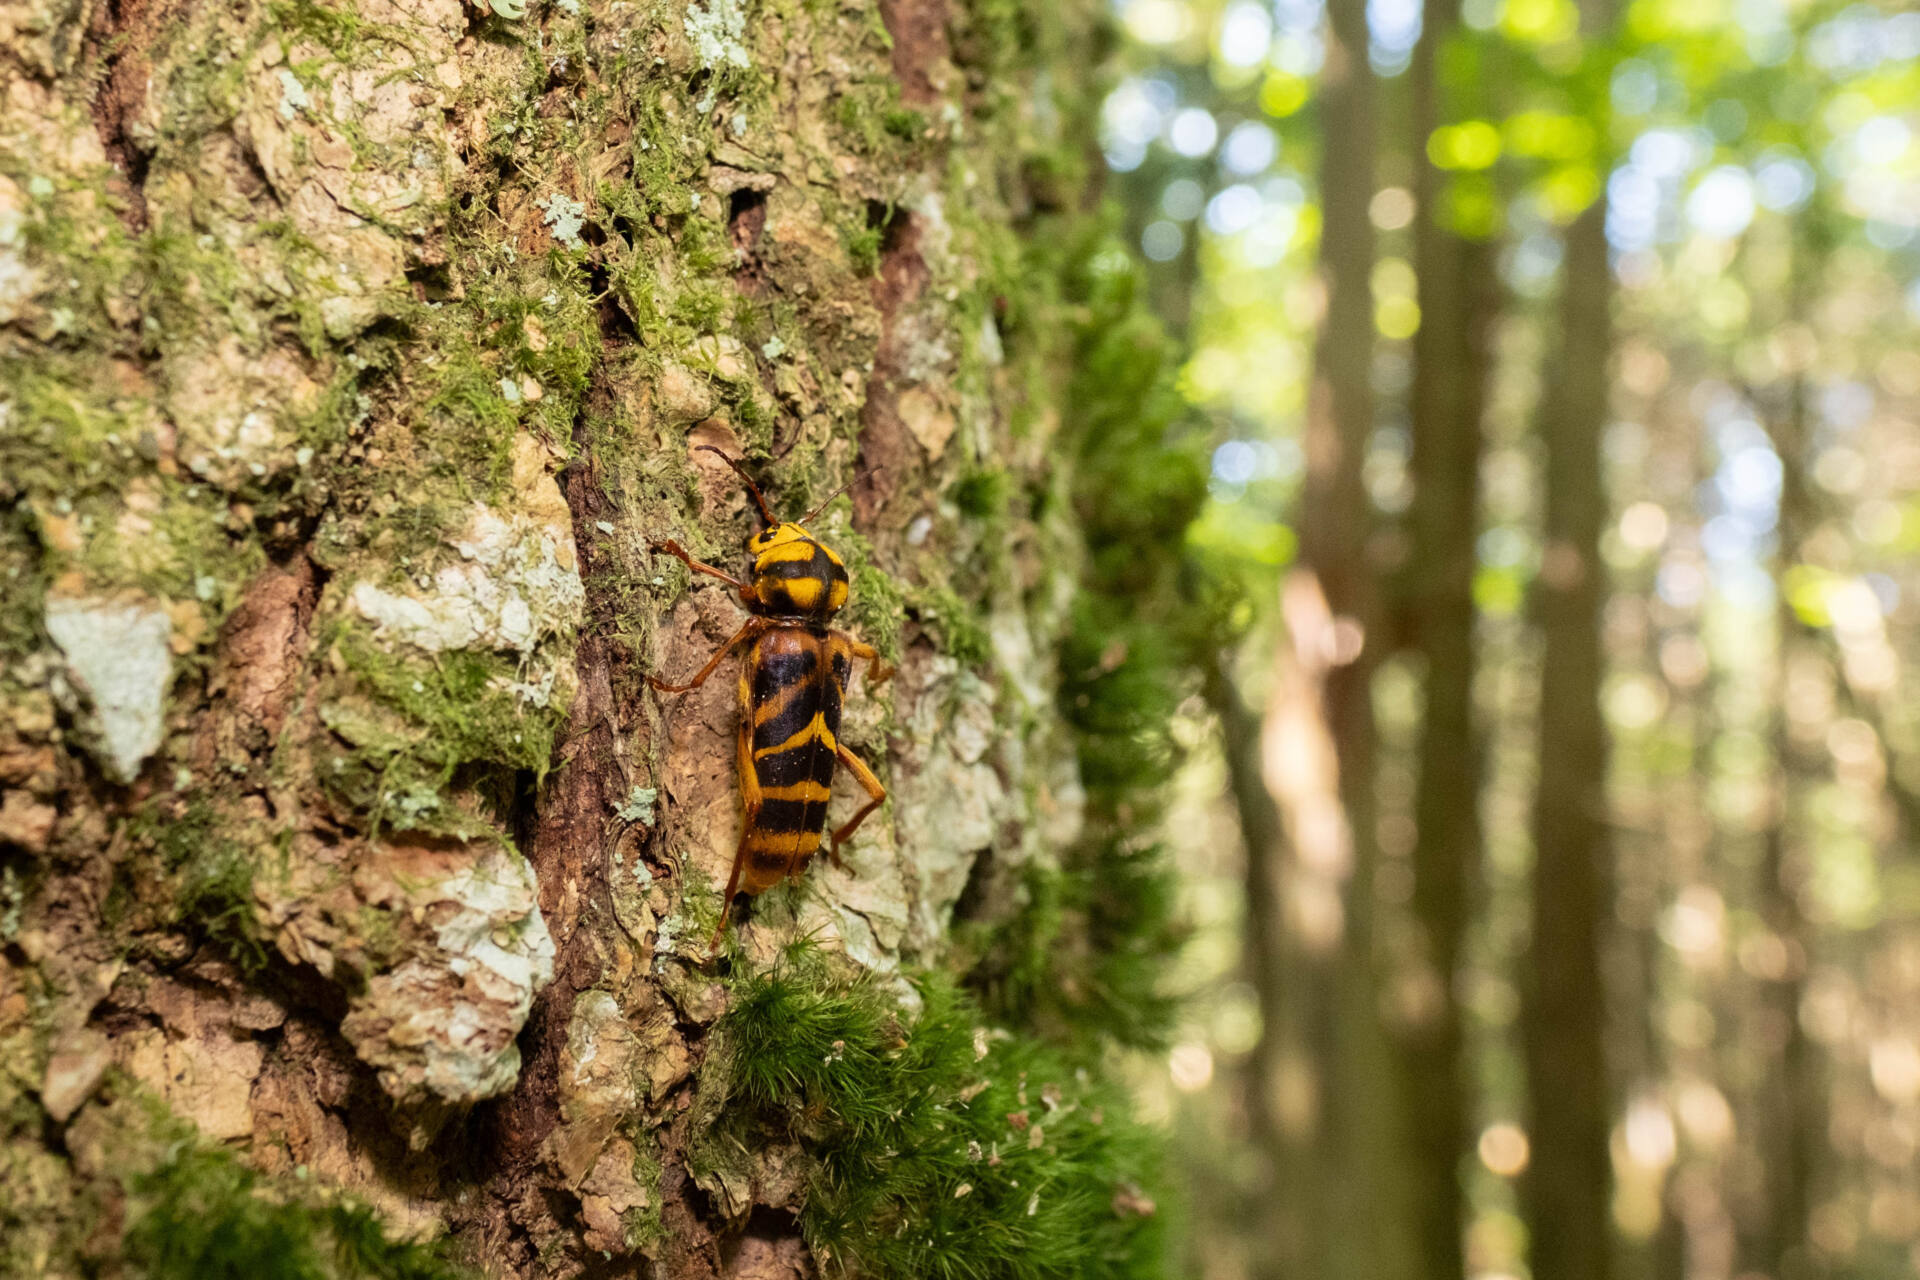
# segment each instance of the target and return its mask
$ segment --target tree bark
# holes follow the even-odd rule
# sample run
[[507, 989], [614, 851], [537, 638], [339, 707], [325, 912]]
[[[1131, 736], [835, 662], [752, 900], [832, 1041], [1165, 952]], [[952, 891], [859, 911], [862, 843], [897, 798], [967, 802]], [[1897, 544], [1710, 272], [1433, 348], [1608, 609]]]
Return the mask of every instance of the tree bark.
[[[1426, 996], [1402, 1035], [1403, 1072], [1413, 1149], [1412, 1169], [1421, 1255], [1433, 1280], [1459, 1280], [1464, 1274], [1462, 1161], [1470, 1147], [1471, 1088], [1463, 1059], [1464, 1029], [1457, 989], [1479, 875], [1481, 744], [1474, 701], [1476, 662], [1474, 597], [1483, 409], [1498, 291], [1492, 241], [1462, 234], [1447, 203], [1449, 180], [1424, 154], [1416, 160], [1415, 268], [1421, 320], [1414, 341], [1411, 471], [1414, 490], [1409, 526], [1414, 552], [1404, 581], [1413, 645], [1425, 663], [1425, 703], [1417, 749], [1413, 913], [1424, 944]], [[1410, 69], [1415, 138], [1425, 141], [1447, 117], [1447, 98], [1460, 87], [1441, 65], [1460, 22], [1455, 0], [1429, 3]]]
[[[0, 822], [0, 1263], [54, 1276], [111, 1272], [168, 1200], [183, 1150], [231, 1152], [227, 1205], [370, 1204], [388, 1234], [438, 1238], [492, 1274], [767, 1275], [815, 1274], [800, 1227], [808, 1154], [800, 1148], [699, 1153], [725, 1089], [708, 1052], [739, 979], [810, 937], [846, 972], [894, 976], [946, 962], [957, 902], [980, 929], [1016, 921], [1023, 875], [1052, 871], [1083, 825], [1074, 738], [1051, 699], [1080, 554], [1062, 462], [1080, 411], [1055, 397], [1076, 336], [1061, 280], [1078, 225], [1098, 16], [1091, 4], [1033, 10], [902, 0], [864, 6], [588, 0], [245, 2], [20, 0], [0, 14]], [[779, 514], [792, 519], [849, 480], [856, 490], [811, 526], [850, 563], [854, 599], [839, 621], [900, 665], [891, 685], [854, 684], [842, 736], [892, 791], [837, 867], [823, 860], [745, 913], [732, 977], [704, 951], [739, 830], [733, 667], [685, 697], [657, 698], [642, 677], [687, 678], [745, 619], [736, 595], [648, 550], [667, 536], [734, 573], [755, 522], [736, 478], [700, 444], [746, 458]], [[859, 803], [843, 772], [831, 820]], [[1120, 1217], [1152, 1209], [1109, 1188]]]
[[1609, 738], [1600, 703], [1603, 674], [1602, 619], [1608, 586], [1599, 540], [1608, 516], [1601, 445], [1609, 407], [1613, 287], [1602, 195], [1566, 229], [1558, 356], [1539, 422], [1545, 453], [1543, 564], [1535, 598], [1543, 644], [1534, 820], [1531, 949], [1525, 961], [1523, 1028], [1531, 1156], [1524, 1187], [1532, 1273], [1570, 1280], [1607, 1280], [1612, 1270], [1610, 1095], [1603, 954], [1614, 901], [1607, 807]]

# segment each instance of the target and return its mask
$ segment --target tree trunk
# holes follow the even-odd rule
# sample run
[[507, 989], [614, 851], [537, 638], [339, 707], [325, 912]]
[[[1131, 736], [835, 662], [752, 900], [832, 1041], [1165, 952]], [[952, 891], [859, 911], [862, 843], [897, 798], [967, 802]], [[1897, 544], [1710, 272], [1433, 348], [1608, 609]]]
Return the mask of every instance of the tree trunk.
[[[1327, 634], [1293, 638], [1320, 662], [1305, 661], [1337, 767], [1337, 796], [1348, 843], [1346, 862], [1330, 870], [1344, 920], [1337, 949], [1314, 958], [1323, 1120], [1317, 1160], [1322, 1195], [1314, 1221], [1321, 1238], [1315, 1275], [1386, 1280], [1411, 1274], [1412, 1240], [1399, 1158], [1405, 1143], [1403, 1116], [1371, 1083], [1390, 1076], [1375, 953], [1375, 763], [1378, 746], [1372, 701], [1373, 670], [1390, 647], [1377, 589], [1376, 526], [1363, 475], [1374, 426], [1374, 323], [1371, 278], [1376, 242], [1369, 208], [1374, 194], [1377, 144], [1377, 83], [1369, 59], [1365, 0], [1332, 0], [1328, 7], [1327, 48], [1319, 95], [1323, 149], [1318, 168], [1323, 221], [1319, 266], [1326, 299], [1305, 426], [1306, 479], [1301, 512], [1301, 560], [1317, 581], [1333, 620]], [[1345, 1211], [1356, 1203], [1372, 1206], [1365, 1217]]]
[[[1760, 915], [1784, 960], [1760, 980], [1759, 1002], [1763, 1019], [1764, 1068], [1759, 1074], [1756, 1122], [1763, 1173], [1760, 1203], [1743, 1231], [1744, 1262], [1786, 1280], [1796, 1280], [1819, 1273], [1807, 1244], [1816, 1178], [1828, 1147], [1825, 1091], [1818, 1048], [1804, 1028], [1802, 1009], [1815, 941], [1802, 901], [1810, 874], [1808, 841], [1800, 811], [1804, 795], [1825, 765], [1824, 750], [1814, 757], [1796, 738], [1786, 708], [1795, 661], [1822, 652], [1820, 637], [1798, 615], [1784, 590], [1775, 605], [1774, 689], [1766, 730], [1774, 760], [1776, 794], [1763, 835], [1757, 890]], [[1781, 581], [1806, 560], [1808, 539], [1821, 522], [1807, 466], [1812, 445], [1811, 390], [1806, 373], [1797, 370], [1784, 379], [1782, 402], [1764, 415], [1780, 466], [1777, 579]], [[1812, 306], [1826, 249], [1825, 211], [1816, 204], [1794, 229], [1782, 327], [1803, 323]]]
[[[861, 5], [583, 0], [256, 2], [21, 0], [0, 16], [0, 651], [0, 1271], [196, 1275], [337, 1256], [341, 1273], [420, 1274], [441, 1254], [505, 1275], [618, 1274], [652, 1259], [660, 1275], [927, 1274], [952, 1250], [991, 1270], [1001, 1250], [1047, 1248], [1069, 1268], [1137, 1253], [1152, 1215], [1121, 1108], [1072, 1067], [1095, 1054], [977, 1030], [988, 1015], [944, 980], [959, 917], [974, 945], [1070, 964], [1078, 950], [1031, 908], [1088, 829], [1073, 731], [1055, 706], [1056, 664], [1080, 563], [1071, 460], [1096, 409], [1053, 392], [1095, 340], [1081, 214], [1097, 11], [907, 0]], [[846, 853], [742, 909], [731, 965], [706, 953], [739, 830], [734, 666], [686, 696], [655, 696], [642, 677], [686, 680], [745, 620], [737, 594], [648, 549], [665, 537], [733, 573], [756, 523], [737, 478], [701, 444], [742, 458], [785, 519], [854, 483], [811, 527], [849, 562], [853, 599], [838, 621], [900, 666], [892, 684], [853, 683], [841, 736], [892, 792]], [[830, 820], [844, 821], [861, 794], [842, 770]]]
[[[1474, 597], [1483, 406], [1490, 360], [1489, 345], [1498, 296], [1492, 241], [1464, 234], [1448, 197], [1449, 179], [1424, 155], [1416, 161], [1415, 267], [1421, 320], [1414, 341], [1411, 472], [1414, 489], [1409, 528], [1414, 552], [1405, 581], [1413, 642], [1425, 665], [1425, 703], [1418, 743], [1413, 911], [1424, 945], [1425, 995], [1403, 1035], [1403, 1070], [1414, 1151], [1411, 1174], [1420, 1215], [1420, 1252], [1432, 1280], [1460, 1280], [1464, 1273], [1462, 1160], [1468, 1152], [1472, 1109], [1458, 991], [1465, 940], [1479, 880], [1481, 748], [1474, 702], [1476, 662]], [[1416, 138], [1425, 140], [1444, 119], [1447, 94], [1458, 89], [1458, 68], [1443, 77], [1443, 55], [1460, 24], [1457, 0], [1429, 2], [1409, 73]]]
[[1604, 664], [1601, 627], [1608, 585], [1599, 540], [1607, 518], [1601, 439], [1608, 419], [1613, 293], [1604, 196], [1582, 212], [1566, 230], [1558, 356], [1539, 422], [1545, 450], [1544, 553], [1536, 600], [1543, 642], [1534, 826], [1531, 949], [1527, 958], [1523, 1026], [1532, 1153], [1524, 1187], [1532, 1273], [1558, 1280], [1608, 1280], [1612, 1270], [1610, 1116], [1603, 949], [1614, 898], [1606, 794], [1610, 747], [1600, 701]]

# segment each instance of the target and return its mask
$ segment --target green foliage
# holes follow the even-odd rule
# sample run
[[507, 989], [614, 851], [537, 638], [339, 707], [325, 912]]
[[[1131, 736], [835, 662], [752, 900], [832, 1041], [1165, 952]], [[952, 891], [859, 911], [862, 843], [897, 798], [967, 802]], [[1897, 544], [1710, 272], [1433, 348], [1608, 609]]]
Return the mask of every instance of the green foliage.
[[261, 1179], [224, 1150], [182, 1145], [155, 1171], [132, 1179], [130, 1190], [140, 1209], [126, 1232], [122, 1249], [136, 1273], [152, 1280], [459, 1280], [472, 1274], [449, 1258], [443, 1246], [392, 1240], [371, 1210], [348, 1202], [319, 1205], [273, 1198]]
[[1027, 1280], [1147, 1276], [1157, 1253], [1158, 1221], [1139, 1199], [1138, 1186], [1151, 1175], [1151, 1140], [1126, 1116], [1119, 1096], [1035, 1041], [989, 1031], [972, 1001], [941, 976], [925, 975], [914, 984], [922, 1009], [911, 1018], [870, 974], [837, 975], [822, 954], [804, 942], [789, 949], [778, 965], [739, 982], [731, 1010], [719, 1024], [705, 1083], [725, 1115], [707, 1150], [752, 1149], [767, 1142], [797, 1142], [813, 1163], [800, 1220], [812, 1248], [827, 1267], [864, 1276]]

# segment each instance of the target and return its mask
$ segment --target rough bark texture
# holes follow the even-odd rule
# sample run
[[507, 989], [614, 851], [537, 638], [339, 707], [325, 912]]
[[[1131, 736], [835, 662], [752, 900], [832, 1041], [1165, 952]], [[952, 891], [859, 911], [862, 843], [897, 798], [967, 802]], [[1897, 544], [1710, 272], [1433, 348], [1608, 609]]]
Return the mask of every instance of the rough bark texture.
[[[1045, 275], [1076, 203], [1092, 14], [916, 0], [834, 3], [385, 0], [13, 0], [0, 6], [0, 1079], [0, 1272], [68, 1275], [117, 1266], [122, 1231], [156, 1203], [148, 1177], [185, 1143], [227, 1145], [272, 1200], [349, 1191], [402, 1233], [441, 1235], [499, 1274], [623, 1273], [650, 1257], [663, 1275], [808, 1275], [793, 1152], [732, 1152], [695, 1162], [705, 1055], [730, 988], [704, 950], [738, 832], [732, 669], [684, 698], [659, 700], [641, 677], [684, 678], [743, 620], [736, 597], [646, 549], [665, 535], [728, 568], [753, 527], [736, 480], [697, 443], [747, 455], [779, 511], [794, 516], [866, 466], [870, 480], [814, 524], [851, 564], [854, 600], [841, 621], [901, 665], [892, 685], [854, 688], [842, 736], [892, 788], [846, 857], [762, 898], [736, 932], [748, 967], [802, 935], [878, 974], [943, 961], [957, 900], [983, 926], [1017, 912], [1024, 873], [1051, 865], [1082, 825], [1073, 736], [1056, 714], [1054, 660], [1080, 555], [1069, 521], [1060, 377], [1074, 331]], [[1055, 241], [1036, 274], [1021, 233]], [[833, 818], [856, 800], [843, 776]]]
[[1534, 827], [1535, 863], [1523, 1023], [1532, 1154], [1524, 1186], [1533, 1274], [1577, 1280], [1606, 1280], [1612, 1273], [1611, 1159], [1608, 1146], [1612, 1117], [1603, 955], [1615, 897], [1606, 791], [1610, 742], [1601, 706], [1603, 610], [1608, 586], [1599, 544], [1608, 513], [1601, 444], [1608, 417], [1612, 287], [1603, 198], [1583, 212], [1567, 229], [1557, 375], [1541, 412], [1540, 429], [1545, 448], [1545, 552], [1536, 598], [1543, 643]]

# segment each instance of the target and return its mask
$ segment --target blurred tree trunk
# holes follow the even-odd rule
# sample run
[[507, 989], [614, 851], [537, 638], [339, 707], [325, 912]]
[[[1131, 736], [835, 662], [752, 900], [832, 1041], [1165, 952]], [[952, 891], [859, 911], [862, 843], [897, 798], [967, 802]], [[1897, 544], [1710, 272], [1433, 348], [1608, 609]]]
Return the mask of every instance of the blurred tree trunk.
[[[840, 621], [900, 664], [893, 684], [854, 683], [843, 734], [893, 792], [846, 857], [760, 899], [736, 933], [753, 967], [809, 934], [858, 974], [945, 963], [962, 890], [981, 929], [1007, 925], [1025, 876], [1054, 873], [1084, 814], [1074, 738], [1052, 697], [1081, 554], [1061, 469], [1078, 407], [1056, 397], [1086, 318], [1061, 301], [1078, 241], [1101, 20], [1098, 5], [629, 3], [606, 0], [94, 4], [21, 0], [0, 28], [0, 793], [0, 1273], [67, 1276], [152, 1268], [134, 1249], [373, 1247], [307, 1202], [351, 1194], [401, 1235], [447, 1236], [492, 1275], [816, 1275], [800, 1231], [808, 1159], [798, 1146], [699, 1151], [717, 1076], [705, 1060], [731, 989], [705, 949], [738, 833], [733, 667], [685, 698], [659, 700], [641, 677], [687, 678], [743, 621], [737, 595], [648, 552], [664, 536], [735, 572], [754, 521], [735, 476], [697, 444], [748, 457], [778, 512], [793, 518], [868, 466], [874, 480], [814, 525], [851, 563], [854, 599]], [[1078, 1198], [1117, 1219], [1152, 1212], [1103, 1184]], [[836, 821], [858, 798], [844, 771], [833, 795]], [[296, 1218], [327, 1241], [281, 1240]]]
[[1282, 1091], [1299, 1051], [1298, 967], [1284, 912], [1289, 888], [1288, 854], [1279, 808], [1263, 777], [1261, 717], [1245, 704], [1224, 654], [1208, 673], [1206, 695], [1221, 723], [1223, 753], [1245, 855], [1246, 955], [1261, 1014], [1262, 1032], [1246, 1067], [1245, 1094], [1251, 1139], [1262, 1160], [1266, 1181], [1256, 1189], [1253, 1274], [1261, 1280], [1289, 1280], [1308, 1273], [1312, 1264], [1310, 1242], [1318, 1236], [1307, 1209], [1314, 1180], [1295, 1126], [1289, 1125]]
[[1432, 0], [1410, 69], [1416, 161], [1414, 254], [1420, 312], [1411, 392], [1413, 501], [1409, 529], [1412, 552], [1403, 581], [1412, 645], [1423, 660], [1425, 704], [1419, 736], [1413, 907], [1425, 972], [1401, 1035], [1421, 1255], [1432, 1280], [1458, 1280], [1464, 1274], [1462, 1161], [1469, 1149], [1472, 1089], [1464, 1057], [1464, 1029], [1458, 992], [1464, 949], [1480, 875], [1482, 748], [1473, 696], [1476, 670], [1474, 581], [1479, 520], [1479, 476], [1491, 330], [1500, 301], [1491, 236], [1467, 233], [1449, 178], [1425, 155], [1425, 141], [1447, 118], [1447, 100], [1461, 91], [1459, 63], [1445, 57], [1460, 23], [1458, 0]]
[[[1363, 475], [1374, 424], [1373, 363], [1375, 344], [1371, 277], [1376, 243], [1370, 208], [1375, 186], [1379, 93], [1369, 58], [1366, 0], [1330, 0], [1327, 9], [1327, 47], [1319, 94], [1322, 148], [1318, 172], [1323, 221], [1319, 267], [1326, 298], [1305, 422], [1306, 479], [1301, 513], [1301, 563], [1316, 579], [1333, 623], [1325, 635], [1296, 637], [1294, 643], [1319, 657], [1319, 708], [1337, 765], [1337, 796], [1348, 839], [1345, 864], [1327, 868], [1344, 919], [1338, 945], [1306, 960], [1316, 1013], [1310, 1017], [1321, 1103], [1315, 1167], [1318, 1187], [1316, 1274], [1329, 1279], [1387, 1280], [1411, 1274], [1413, 1244], [1400, 1157], [1405, 1139], [1401, 1111], [1378, 1087], [1392, 1072], [1382, 1020], [1375, 936], [1376, 809], [1374, 795], [1377, 742], [1371, 688], [1375, 667], [1389, 647], [1376, 582], [1375, 522]], [[1348, 1211], [1356, 1203], [1371, 1207], [1365, 1216]]]
[[[1539, 705], [1530, 952], [1523, 960], [1523, 1032], [1531, 1154], [1523, 1188], [1532, 1275], [1560, 1280], [1608, 1280], [1612, 1267], [1609, 1056], [1606, 1050], [1607, 994], [1603, 978], [1604, 951], [1614, 892], [1607, 792], [1609, 737], [1599, 702], [1604, 669], [1602, 618], [1608, 583], [1599, 543], [1608, 513], [1601, 444], [1609, 413], [1613, 286], [1603, 193], [1565, 230], [1558, 352], [1550, 361], [1539, 426], [1545, 450], [1543, 558], [1535, 600], [1544, 644]], [[1605, 24], [1593, 22], [1589, 34], [1602, 34]]]
[[[1743, 1263], [1784, 1280], [1802, 1280], [1818, 1273], [1808, 1256], [1808, 1230], [1819, 1166], [1826, 1150], [1826, 1109], [1817, 1050], [1802, 1024], [1802, 1003], [1814, 939], [1801, 902], [1809, 873], [1807, 835], [1800, 827], [1800, 803], [1828, 756], [1824, 749], [1813, 752], [1797, 740], [1788, 710], [1796, 663], [1822, 661], [1822, 639], [1798, 617], [1783, 586], [1776, 590], [1775, 680], [1768, 733], [1775, 771], [1771, 813], [1763, 835], [1758, 884], [1761, 917], [1778, 946], [1779, 964], [1760, 981], [1761, 1020], [1757, 1142], [1763, 1173], [1761, 1202], [1742, 1233]], [[1790, 571], [1805, 562], [1807, 541], [1820, 519], [1809, 483], [1810, 389], [1803, 365], [1787, 375], [1779, 404], [1762, 410], [1781, 469], [1776, 582], [1784, 584]], [[1806, 324], [1817, 290], [1824, 253], [1823, 211], [1816, 201], [1795, 225], [1782, 327], [1812, 338]]]

